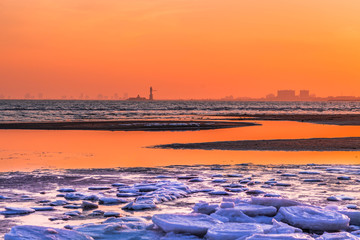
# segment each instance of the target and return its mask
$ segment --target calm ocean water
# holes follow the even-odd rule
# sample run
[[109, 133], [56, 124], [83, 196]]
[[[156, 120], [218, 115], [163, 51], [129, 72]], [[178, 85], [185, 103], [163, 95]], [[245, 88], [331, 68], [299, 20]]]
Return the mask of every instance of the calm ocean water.
[[143, 102], [121, 101], [95, 101], [90, 100], [86, 101], [78, 100], [0, 100], [0, 122], [15, 122], [54, 121], [87, 120], [105, 120], [128, 119], [143, 119], [186, 118], [204, 115], [243, 114], [256, 114], [261, 113], [284, 114], [282, 113], [303, 114], [307, 113], [316, 114], [326, 114], [333, 113], [337, 114], [360, 113], [360, 102], [250, 102], [228, 101], [161, 101]]

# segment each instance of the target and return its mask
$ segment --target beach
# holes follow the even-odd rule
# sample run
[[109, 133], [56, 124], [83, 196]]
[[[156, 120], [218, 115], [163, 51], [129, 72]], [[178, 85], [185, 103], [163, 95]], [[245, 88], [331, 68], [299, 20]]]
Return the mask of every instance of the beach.
[[312, 138], [310, 139], [292, 139], [270, 140], [235, 141], [213, 142], [195, 143], [181, 144], [177, 144], [161, 145], [155, 146], [156, 148], [173, 149], [192, 149], [215, 150], [248, 150], [271, 151], [360, 151], [360, 138]]
[[[223, 214], [222, 206], [249, 207], [259, 210], [235, 221], [248, 222], [249, 227], [261, 228], [256, 234], [264, 234], [264, 225], [273, 227], [272, 232], [279, 232], [272, 221], [279, 215], [278, 209], [270, 215], [261, 215], [259, 204], [251, 201], [259, 201], [268, 206], [273, 201], [295, 201], [298, 206], [316, 206], [323, 211], [316, 214], [330, 214], [325, 206], [332, 205], [332, 210], [348, 214], [352, 218], [357, 216], [360, 196], [356, 189], [360, 185], [358, 161], [359, 145], [357, 116], [340, 117], [328, 115], [322, 119], [315, 116], [278, 116], [278, 120], [271, 116], [237, 117], [225, 120], [223, 116], [217, 116], [215, 120], [187, 121], [156, 120], [73, 122], [0, 123], [6, 141], [2, 142], [3, 150], [0, 154], [3, 164], [0, 176], [0, 207], [4, 208], [1, 221], [1, 235], [13, 236], [9, 232], [13, 226], [22, 226], [17, 231], [27, 234], [33, 231], [46, 235], [46, 228], [57, 229], [68, 229], [77, 238], [84, 235], [96, 239], [110, 238], [118, 235], [143, 239], [189, 239], [203, 239], [204, 235], [187, 232], [189, 228], [178, 223], [181, 219], [190, 217], [194, 224], [198, 221], [193, 212], [207, 216], [203, 209], [212, 209], [212, 213]], [[166, 231], [161, 214], [165, 214], [167, 218], [174, 218], [174, 223], [179, 232], [176, 236]], [[300, 236], [309, 239], [322, 235], [321, 230], [308, 230], [306, 226], [302, 226], [304, 233]], [[213, 215], [210, 221], [228, 221], [229, 215]], [[117, 224], [128, 227], [124, 230], [105, 230]], [[241, 233], [249, 237], [254, 234], [247, 230]], [[21, 138], [23, 150], [13, 148], [19, 145]], [[135, 229], [126, 220], [138, 225]], [[45, 228], [35, 228], [27, 225], [41, 226]], [[217, 229], [212, 237], [218, 238]], [[32, 160], [24, 161], [24, 156]], [[314, 215], [314, 220], [321, 216]], [[60, 230], [53, 230], [63, 234]]]

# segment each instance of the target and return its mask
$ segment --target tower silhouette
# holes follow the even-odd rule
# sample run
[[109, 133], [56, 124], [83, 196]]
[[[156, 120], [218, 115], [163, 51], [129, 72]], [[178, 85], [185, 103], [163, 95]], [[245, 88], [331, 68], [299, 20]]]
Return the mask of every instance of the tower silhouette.
[[154, 88], [150, 87], [150, 91], [149, 100], [153, 100], [153, 89]]

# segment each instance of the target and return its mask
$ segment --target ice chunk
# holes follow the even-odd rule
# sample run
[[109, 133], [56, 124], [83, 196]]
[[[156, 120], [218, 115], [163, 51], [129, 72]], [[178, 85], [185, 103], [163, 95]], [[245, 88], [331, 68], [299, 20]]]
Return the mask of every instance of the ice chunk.
[[142, 227], [136, 228], [132, 228], [125, 223], [120, 220], [117, 222], [102, 224], [86, 224], [79, 226], [73, 228], [78, 232], [80, 232], [92, 237], [92, 238], [102, 240], [113, 240], [117, 239], [126, 240], [132, 240], [136, 239], [141, 240], [151, 240], [160, 239], [162, 235], [161, 233], [153, 231], [149, 231]]
[[81, 213], [78, 211], [68, 211], [70, 212], [65, 212], [64, 215], [71, 216], [79, 216]]
[[349, 204], [345, 206], [349, 209], [356, 209], [359, 207], [357, 205], [353, 204]]
[[240, 238], [244, 238], [252, 235], [255, 233], [263, 233], [263, 230], [260, 225], [252, 223], [225, 223], [220, 225], [216, 225], [208, 229], [206, 236], [206, 239], [211, 240], [234, 240]]
[[351, 180], [351, 177], [349, 176], [340, 176], [336, 178], [339, 180]]
[[360, 240], [360, 238], [347, 232], [339, 232], [335, 233], [325, 233], [318, 238], [316, 239], [319, 240]]
[[350, 219], [347, 216], [335, 211], [331, 211], [313, 207], [305, 206], [292, 206], [290, 207], [281, 207], [278, 213], [275, 218], [296, 227], [303, 229], [313, 230], [328, 231], [337, 231], [345, 229], [349, 226]]
[[37, 207], [30, 207], [36, 211], [51, 211], [56, 210], [52, 207], [50, 206], [41, 206]]
[[296, 201], [282, 198], [270, 197], [263, 197], [265, 198], [257, 197], [252, 197], [251, 199], [251, 203], [257, 205], [273, 206], [277, 208], [291, 206], [302, 205], [302, 204]]
[[353, 197], [341, 195], [335, 195], [337, 196], [332, 196], [327, 198], [328, 201], [334, 201], [349, 200], [355, 200], [355, 198]]
[[201, 182], [205, 181], [201, 178], [192, 178], [194, 179], [190, 179], [189, 182]]
[[93, 238], [81, 233], [75, 231], [62, 229], [52, 228], [37, 226], [24, 225], [22, 226], [18, 226], [12, 227], [10, 232], [5, 235], [5, 240], [42, 240], [46, 239], [63, 240], [73, 239], [80, 240], [93, 240]]
[[305, 179], [302, 181], [307, 182], [315, 183], [322, 182], [324, 181], [320, 179]]
[[243, 175], [241, 174], [227, 174], [227, 177], [243, 177]]
[[272, 227], [267, 233], [279, 234], [292, 233], [302, 233], [303, 231], [301, 229], [293, 227], [285, 223], [279, 222], [274, 219], [271, 221], [273, 222], [273, 226]]
[[168, 233], [163, 237], [159, 240], [200, 240], [203, 238], [200, 238], [194, 235], [186, 234], [178, 234], [171, 232], [169, 233]]
[[180, 214], [156, 214], [152, 216], [152, 221], [160, 228], [165, 232], [186, 233], [201, 236], [205, 235], [208, 229], [214, 225], [221, 223], [221, 222], [207, 215], [203, 214], [190, 214], [186, 215]]
[[85, 195], [80, 193], [76, 193], [70, 192], [68, 193], [66, 193], [64, 197], [66, 200], [78, 200], [82, 199]]
[[227, 179], [215, 179], [211, 181], [214, 183], [223, 183], [227, 182]]
[[[261, 216], [257, 216], [252, 218], [257, 222], [255, 223], [259, 223], [265, 225], [273, 224], [272, 223], [273, 217]], [[269, 225], [271, 226], [273, 225]]]
[[[240, 209], [232, 208], [228, 208], [224, 209], [220, 209], [213, 214], [209, 215], [220, 220], [224, 218], [225, 216], [226, 220], [222, 222], [231, 222], [250, 223], [255, 223], [256, 221], [252, 218], [243, 213]], [[220, 218], [216, 216], [216, 215], [220, 216]]]
[[146, 202], [131, 202], [123, 207], [122, 208], [122, 209], [127, 210], [134, 210], [136, 211], [150, 209], [155, 209], [156, 207], [155, 203], [152, 201], [148, 201]]
[[163, 175], [159, 175], [155, 177], [158, 178], [162, 178], [160, 179], [169, 178], [173, 178], [171, 176]]
[[[123, 207], [123, 209], [132, 210], [138, 210], [156, 208], [156, 204], [160, 203], [174, 200], [180, 198], [186, 197], [191, 191], [188, 186], [180, 182], [176, 181], [161, 181], [151, 184], [152, 188], [157, 188], [153, 191], [147, 192], [143, 195], [136, 198], [136, 200]], [[144, 184], [140, 185], [135, 184], [133, 188], [144, 187]], [[146, 189], [149, 189], [151, 186], [146, 184]]]
[[61, 188], [56, 191], [60, 192], [76, 192], [76, 190], [72, 188]]
[[83, 207], [81, 205], [77, 205], [75, 204], [73, 205], [67, 205], [63, 206], [63, 208], [70, 209], [79, 209]]
[[341, 199], [335, 196], [331, 196], [326, 199], [329, 201], [341, 201]]
[[119, 217], [120, 215], [120, 213], [116, 212], [108, 211], [110, 212], [104, 212], [104, 217]]
[[246, 194], [251, 195], [256, 195], [265, 194], [265, 192], [260, 190], [250, 190], [246, 191]]
[[223, 202], [220, 204], [220, 208], [234, 208], [235, 206], [234, 202]]
[[231, 194], [225, 191], [212, 191], [208, 193], [211, 195], [229, 195]]
[[349, 217], [350, 219], [350, 223], [351, 225], [355, 225], [360, 226], [360, 211], [352, 210], [340, 210], [339, 212]]
[[214, 178], [217, 177], [223, 177], [223, 175], [221, 174], [215, 174], [211, 176]]
[[31, 208], [13, 207], [5, 207], [5, 211], [1, 211], [0, 214], [5, 215], [18, 215], [27, 214], [35, 212], [35, 210]]
[[312, 171], [300, 171], [299, 174], [304, 174], [315, 175], [320, 174], [320, 172]]
[[50, 205], [53, 206], [62, 206], [68, 204], [68, 202], [64, 200], [58, 200], [51, 202]]
[[215, 204], [213, 205], [208, 204], [210, 203], [200, 202], [198, 203], [196, 203], [193, 209], [195, 213], [200, 213], [209, 215], [217, 210], [219, 206]]
[[288, 183], [287, 183], [276, 183], [275, 186], [279, 186], [288, 187], [292, 185]]
[[113, 205], [118, 204], [127, 203], [128, 201], [124, 199], [118, 198], [103, 197], [99, 199], [99, 204], [108, 205]]
[[159, 188], [153, 185], [145, 185], [143, 186], [137, 186], [136, 189], [140, 192], [152, 192], [157, 190]]
[[112, 186], [115, 187], [128, 187], [128, 185], [123, 183], [113, 183]]
[[296, 177], [299, 175], [293, 174], [281, 174], [281, 176], [288, 177]]
[[119, 192], [118, 194], [117, 192], [117, 197], [121, 197], [119, 198], [126, 197], [136, 197], [142, 194], [138, 193], [131, 193]]
[[278, 198], [282, 196], [280, 194], [276, 194], [268, 193], [269, 194], [265, 194], [264, 197], [269, 197]]
[[255, 234], [245, 239], [248, 240], [313, 240], [315, 239], [310, 236], [302, 233], [295, 233], [291, 234]]
[[94, 203], [86, 201], [83, 201], [81, 206], [79, 206], [85, 210], [95, 209], [98, 208], [98, 205]]
[[240, 204], [242, 205], [237, 205], [235, 208], [240, 210], [247, 215], [251, 217], [262, 215], [269, 216], [275, 216], [277, 212], [277, 210], [275, 207], [271, 206], [256, 205], [250, 204]]

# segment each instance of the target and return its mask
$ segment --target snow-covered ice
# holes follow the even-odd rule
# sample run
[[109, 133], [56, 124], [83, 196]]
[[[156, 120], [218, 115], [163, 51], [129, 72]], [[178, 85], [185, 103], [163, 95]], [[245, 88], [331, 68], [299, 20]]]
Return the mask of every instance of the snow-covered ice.
[[248, 240], [313, 240], [315, 239], [306, 234], [298, 233], [295, 233], [291, 234], [255, 234], [245, 239]]
[[206, 239], [211, 240], [235, 240], [241, 238], [247, 237], [252, 235], [255, 233], [263, 233], [263, 230], [259, 224], [249, 223], [223, 223], [225, 224], [216, 225], [209, 228], [206, 235]]
[[62, 240], [70, 240], [74, 239], [79, 240], [93, 240], [93, 238], [79, 232], [75, 231], [55, 228], [51, 228], [38, 226], [32, 226], [25, 225], [21, 226], [16, 226], [12, 228], [10, 232], [5, 235], [5, 240]]
[[275, 218], [278, 220], [285, 222], [293, 226], [298, 228], [311, 230], [330, 231], [334, 231], [345, 230], [349, 225], [350, 220], [347, 216], [336, 211], [332, 211], [314, 207], [304, 206], [292, 206], [290, 207], [281, 207], [278, 213]]
[[221, 222], [207, 215], [203, 214], [186, 214], [188, 215], [182, 214], [156, 214], [152, 217], [152, 221], [160, 228], [165, 232], [186, 233], [193, 234], [198, 236], [202, 236], [206, 234], [208, 229], [213, 226], [221, 223]]

